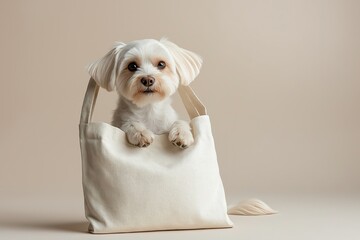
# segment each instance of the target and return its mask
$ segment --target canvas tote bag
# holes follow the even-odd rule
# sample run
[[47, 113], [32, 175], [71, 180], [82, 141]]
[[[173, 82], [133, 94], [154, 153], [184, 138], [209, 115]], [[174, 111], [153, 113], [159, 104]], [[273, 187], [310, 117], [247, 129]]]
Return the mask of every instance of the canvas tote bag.
[[85, 215], [89, 222], [89, 231], [93, 233], [104, 233], [127, 232], [162, 230], [214, 228], [227, 228], [233, 225], [227, 214], [227, 206], [222, 182], [219, 171], [210, 121], [205, 108], [189, 86], [180, 86], [179, 93], [191, 119], [191, 125], [195, 141], [194, 144], [183, 150], [171, 144], [167, 138], [167, 134], [156, 136], [153, 143], [146, 148], [134, 147], [128, 143], [124, 132], [120, 129], [103, 122], [92, 122], [91, 119], [99, 88], [95, 81], [91, 78], [88, 85], [83, 104], [79, 129], [82, 160], [82, 177], [84, 197]]

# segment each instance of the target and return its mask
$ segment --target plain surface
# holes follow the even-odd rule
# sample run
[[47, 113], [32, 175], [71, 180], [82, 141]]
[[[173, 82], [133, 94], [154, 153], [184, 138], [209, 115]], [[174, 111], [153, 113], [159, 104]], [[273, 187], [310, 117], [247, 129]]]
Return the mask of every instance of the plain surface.
[[[44, 198], [30, 198], [25, 202], [21, 200], [8, 200], [6, 209], [1, 204], [0, 227], [0, 239], [110, 239], [175, 239], [217, 240], [222, 239], [275, 239], [279, 240], [292, 239], [296, 240], [313, 239], [323, 239], [336, 240], [341, 239], [356, 240], [360, 238], [360, 223], [359, 219], [360, 213], [360, 195], [278, 195], [262, 196], [266, 201], [271, 203], [281, 213], [274, 215], [252, 217], [248, 216], [230, 216], [235, 226], [229, 229], [165, 231], [154, 232], [95, 235], [87, 233], [87, 224], [83, 217], [81, 197], [75, 198], [48, 197]], [[233, 199], [243, 198], [239, 196]]]
[[[86, 65], [105, 54], [116, 40], [127, 42], [135, 39], [167, 37], [179, 45], [203, 56], [204, 64], [199, 76], [192, 85], [197, 94], [206, 105], [211, 119], [225, 191], [230, 196], [240, 195], [239, 200], [257, 196], [284, 213], [272, 217], [234, 219], [240, 226], [232, 230], [196, 232], [194, 236], [232, 234], [252, 238], [296, 237], [325, 236], [327, 230], [331, 236], [352, 236], [358, 228], [359, 200], [350, 196], [360, 193], [360, 1], [341, 0], [211, 1], [171, 0], [135, 1], [80, 1], [15, 0], [0, 2], [0, 67], [1, 73], [0, 104], [0, 196], [1, 218], [14, 219], [14, 224], [1, 222], [1, 234], [15, 234], [29, 240], [29, 229], [34, 235], [47, 239], [45, 232], [56, 238], [56, 233], [77, 237], [91, 236], [59, 229], [43, 229], [44, 223], [36, 224], [39, 215], [46, 222], [68, 226], [83, 220], [80, 154], [78, 136], [78, 125], [82, 101], [89, 77], [85, 69]], [[102, 90], [95, 111], [95, 121], [109, 121], [116, 102], [116, 94]], [[292, 203], [292, 199], [267, 200], [266, 194], [275, 197], [279, 196], [305, 195], [309, 200], [314, 195], [334, 196], [333, 205], [329, 196], [314, 202], [298, 199]], [[49, 199], [53, 196], [59, 196], [52, 208], [48, 201], [34, 201], [39, 198]], [[169, 233], [160, 235], [172, 237], [177, 234], [185, 238], [193, 234], [189, 232]], [[183, 113], [177, 98], [174, 105]], [[144, 235], [157, 238], [156, 232]], [[64, 203], [60, 199], [75, 199]], [[58, 223], [57, 213], [63, 216]]]

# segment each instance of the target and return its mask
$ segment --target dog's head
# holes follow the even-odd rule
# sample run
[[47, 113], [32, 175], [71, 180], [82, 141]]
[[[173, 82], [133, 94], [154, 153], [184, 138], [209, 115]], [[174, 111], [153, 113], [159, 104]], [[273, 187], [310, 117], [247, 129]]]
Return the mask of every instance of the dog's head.
[[88, 70], [93, 79], [102, 87], [110, 91], [116, 88], [118, 93], [138, 106], [141, 107], [154, 102], [163, 100], [173, 94], [176, 90], [179, 84], [187, 85], [194, 80], [199, 73], [201, 67], [202, 61], [201, 57], [194, 53], [184, 49], [165, 39], [159, 41], [151, 39], [132, 41], [127, 44], [121, 43], [117, 43], [110, 52], [107, 53], [104, 57], [93, 63], [89, 66]]

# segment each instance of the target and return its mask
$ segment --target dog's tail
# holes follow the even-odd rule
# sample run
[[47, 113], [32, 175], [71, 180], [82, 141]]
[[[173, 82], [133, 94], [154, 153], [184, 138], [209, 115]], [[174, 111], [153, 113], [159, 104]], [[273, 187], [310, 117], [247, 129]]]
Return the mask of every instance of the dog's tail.
[[229, 215], [244, 215], [248, 216], [261, 215], [268, 215], [277, 213], [278, 212], [274, 210], [267, 205], [267, 204], [260, 200], [256, 199], [249, 199], [244, 201], [243, 201], [233, 206], [229, 207], [228, 212]]

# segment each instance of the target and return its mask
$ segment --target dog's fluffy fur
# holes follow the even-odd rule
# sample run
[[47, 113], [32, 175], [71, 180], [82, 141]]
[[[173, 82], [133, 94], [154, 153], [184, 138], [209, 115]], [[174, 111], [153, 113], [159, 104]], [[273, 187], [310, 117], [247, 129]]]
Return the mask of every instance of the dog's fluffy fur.
[[139, 147], [145, 147], [152, 143], [154, 138], [155, 134], [169, 133], [169, 141], [181, 148], [185, 148], [191, 145], [194, 141], [189, 123], [178, 119], [177, 114], [171, 106], [170, 96], [174, 94], [180, 84], [187, 85], [195, 79], [199, 73], [202, 64], [202, 60], [200, 56], [190, 51], [184, 49], [165, 39], [159, 41], [151, 39], [132, 41], [128, 44], [118, 43], [103, 57], [89, 66], [88, 70], [93, 79], [102, 87], [110, 91], [116, 89], [119, 96], [118, 104], [113, 116], [112, 124], [125, 132], [128, 140], [132, 144]]

